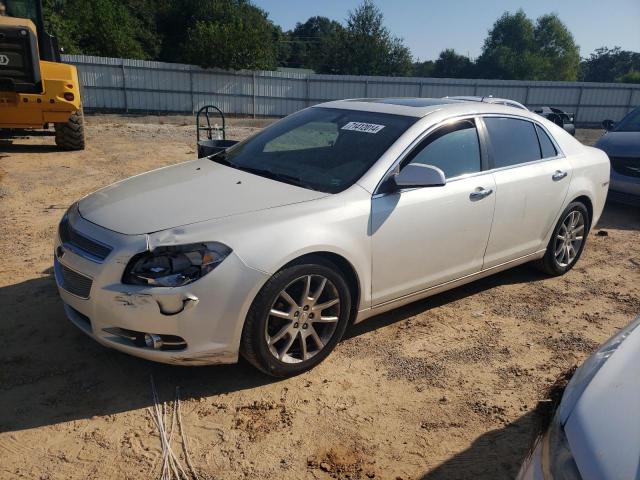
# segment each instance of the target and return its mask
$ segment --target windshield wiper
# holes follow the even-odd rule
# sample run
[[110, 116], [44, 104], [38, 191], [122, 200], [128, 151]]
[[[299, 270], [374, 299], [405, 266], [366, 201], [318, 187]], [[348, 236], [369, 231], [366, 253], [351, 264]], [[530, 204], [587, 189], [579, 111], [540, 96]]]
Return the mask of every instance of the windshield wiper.
[[240, 170], [241, 170], [278, 181], [291, 184], [305, 188], [315, 190], [307, 183], [299, 177], [292, 175], [284, 173], [279, 172], [275, 172], [271, 170], [253, 167], [239, 166], [234, 166]]

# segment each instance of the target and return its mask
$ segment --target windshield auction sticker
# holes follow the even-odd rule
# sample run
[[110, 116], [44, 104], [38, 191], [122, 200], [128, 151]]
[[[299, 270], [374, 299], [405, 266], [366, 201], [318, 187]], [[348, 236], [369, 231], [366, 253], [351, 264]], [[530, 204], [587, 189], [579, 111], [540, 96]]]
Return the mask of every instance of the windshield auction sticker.
[[340, 129], [344, 130], [348, 130], [375, 134], [382, 130], [386, 126], [382, 125], [374, 124], [358, 122], [349, 122]]

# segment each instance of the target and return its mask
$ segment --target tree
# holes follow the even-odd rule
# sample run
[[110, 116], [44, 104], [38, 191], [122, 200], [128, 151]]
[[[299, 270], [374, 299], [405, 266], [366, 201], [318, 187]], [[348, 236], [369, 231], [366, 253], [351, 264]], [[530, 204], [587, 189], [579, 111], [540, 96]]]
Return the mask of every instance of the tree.
[[150, 0], [132, 0], [125, 2], [114, 0], [45, 0], [43, 7], [48, 29], [58, 37], [60, 46], [68, 53], [80, 53], [92, 55], [145, 59], [154, 58], [158, 52], [158, 40], [153, 21], [149, 21], [145, 13], [151, 7]]
[[541, 80], [561, 80], [572, 81], [577, 80], [580, 60], [579, 49], [574, 40], [572, 35], [556, 14], [548, 14], [538, 18], [534, 31], [535, 47], [540, 59], [539, 68], [536, 77]]
[[625, 51], [618, 47], [611, 48], [601, 47], [591, 54], [589, 58], [582, 61], [580, 68], [580, 76], [581, 80], [591, 82], [604, 82], [625, 81], [629, 78], [633, 78], [633, 74], [628, 77], [626, 75], [633, 71], [640, 71], [640, 53], [629, 51]]
[[432, 74], [433, 77], [442, 78], [473, 78], [474, 72], [473, 73], [474, 63], [467, 57], [459, 54], [452, 49], [446, 49], [440, 53], [439, 57], [434, 63], [434, 68]]
[[478, 69], [483, 78], [544, 80], [577, 80], [579, 57], [579, 49], [569, 31], [556, 15], [552, 14], [542, 16], [538, 18], [535, 25], [526, 15], [522, 9], [513, 14], [506, 12], [495, 22], [484, 43], [482, 52], [477, 61]]
[[412, 70], [412, 55], [401, 39], [392, 36], [388, 30], [383, 24], [383, 14], [371, 0], [365, 0], [355, 11], [349, 13], [346, 29], [335, 36], [329, 46], [326, 69], [331, 73], [362, 75], [390, 75], [405, 76], [410, 74]]
[[160, 23], [166, 28], [165, 47], [160, 55], [163, 60], [194, 63], [203, 67], [213, 67], [225, 69], [273, 69], [276, 65], [277, 50], [276, 41], [281, 32], [268, 18], [267, 13], [256, 7], [246, 0], [208, 0], [195, 2], [169, 2]]
[[419, 77], [432, 77], [435, 67], [435, 62], [431, 60], [427, 60], [422, 62], [418, 61], [414, 62], [413, 67], [412, 76]]
[[617, 82], [625, 83], [629, 83], [640, 84], [640, 71], [634, 70], [630, 70], [630, 71], [616, 79]]
[[286, 41], [289, 46], [289, 54], [282, 63], [286, 66], [308, 68], [318, 71], [322, 71], [326, 70], [326, 66], [327, 50], [338, 35], [344, 31], [344, 27], [339, 23], [326, 17], [316, 16], [309, 18], [305, 23], [297, 23], [294, 29], [286, 34]]

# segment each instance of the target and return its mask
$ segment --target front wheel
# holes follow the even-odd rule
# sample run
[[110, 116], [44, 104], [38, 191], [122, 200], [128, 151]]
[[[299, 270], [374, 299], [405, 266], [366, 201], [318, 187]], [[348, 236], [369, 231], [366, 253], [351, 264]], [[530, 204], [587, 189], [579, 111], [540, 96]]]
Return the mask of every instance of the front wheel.
[[590, 218], [589, 213], [585, 206], [579, 202], [572, 202], [565, 210], [560, 217], [547, 247], [545, 255], [538, 264], [542, 270], [551, 275], [558, 276], [568, 272], [577, 262], [584, 248], [590, 227]]
[[337, 268], [331, 263], [320, 258], [312, 262], [290, 266], [276, 273], [264, 286], [256, 297], [246, 318], [241, 341], [241, 354], [253, 365], [267, 374], [277, 377], [286, 377], [299, 374], [317, 365], [332, 351], [342, 336], [347, 326], [351, 309], [351, 296], [348, 286]]

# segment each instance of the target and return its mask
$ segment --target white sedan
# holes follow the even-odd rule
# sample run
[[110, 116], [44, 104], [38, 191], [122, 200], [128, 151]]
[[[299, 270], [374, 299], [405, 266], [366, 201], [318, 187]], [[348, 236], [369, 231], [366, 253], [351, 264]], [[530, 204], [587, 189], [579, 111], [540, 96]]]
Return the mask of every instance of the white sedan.
[[217, 155], [164, 168], [119, 182], [80, 199], [62, 218], [55, 247], [55, 275], [67, 315], [74, 324], [103, 345], [151, 360], [184, 365], [237, 362], [239, 354], [264, 372], [276, 376], [295, 375], [320, 363], [334, 348], [350, 322], [358, 322], [379, 313], [526, 262], [535, 261], [551, 275], [561, 275], [573, 267], [581, 255], [589, 230], [602, 213], [609, 182], [609, 160], [603, 151], [584, 146], [556, 125], [530, 112], [506, 106], [448, 99], [350, 99], [320, 104], [291, 115]]

